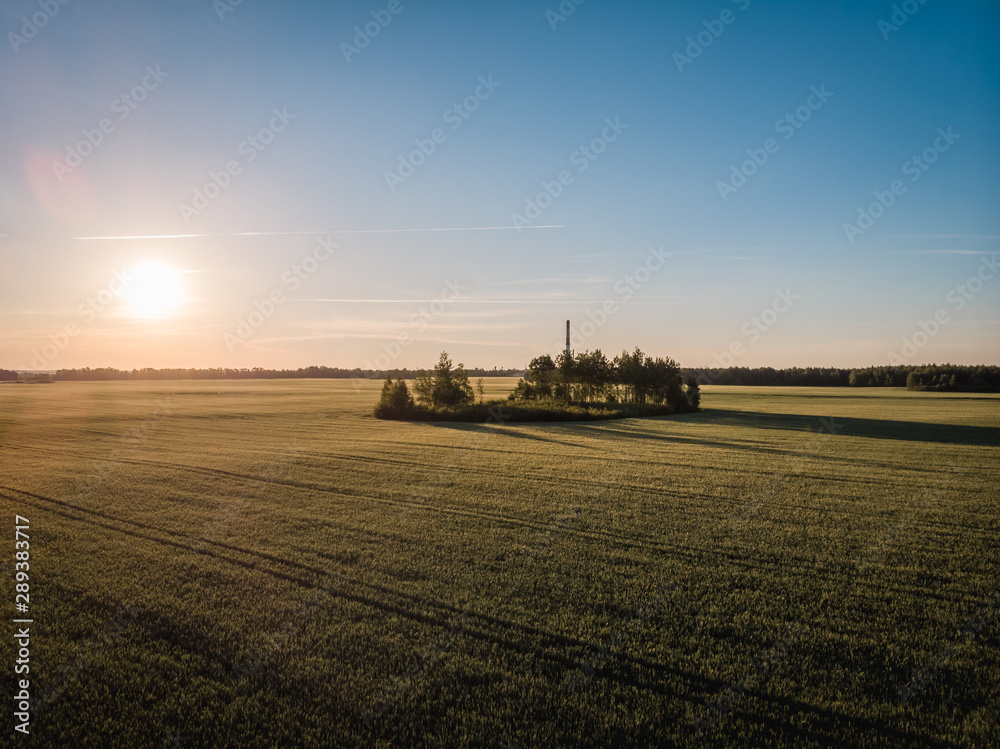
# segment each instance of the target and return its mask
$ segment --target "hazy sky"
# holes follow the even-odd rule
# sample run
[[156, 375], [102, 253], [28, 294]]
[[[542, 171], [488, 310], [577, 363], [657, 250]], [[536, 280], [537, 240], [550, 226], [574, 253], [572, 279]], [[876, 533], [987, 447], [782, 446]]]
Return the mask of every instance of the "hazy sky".
[[2, 3], [0, 61], [0, 367], [431, 366], [443, 348], [468, 366], [514, 366], [562, 348], [566, 318], [575, 324], [574, 349], [631, 350], [671, 356], [684, 365], [847, 366], [908, 362], [1000, 363], [1000, 232], [999, 3], [985, 2], [786, 2], [758, 0], [695, 2], [462, 2], [419, 0], [331, 3], [187, 0], [153, 3], [28, 0]]

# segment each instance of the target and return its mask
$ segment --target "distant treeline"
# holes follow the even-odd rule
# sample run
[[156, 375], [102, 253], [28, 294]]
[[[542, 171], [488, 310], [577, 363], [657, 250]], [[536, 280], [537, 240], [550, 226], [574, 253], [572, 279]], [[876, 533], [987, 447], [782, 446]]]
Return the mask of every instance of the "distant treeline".
[[685, 379], [695, 377], [700, 384], [718, 385], [844, 387], [905, 387], [911, 390], [974, 392], [1000, 392], [1000, 366], [970, 365], [925, 365], [882, 366], [859, 369], [825, 368], [791, 368], [787, 369], [732, 367], [727, 368], [683, 369]]
[[37, 372], [19, 373], [15, 371], [0, 369], [0, 383], [54, 383], [53, 374], [42, 372]]
[[[856, 369], [809, 367], [784, 369], [735, 367], [724, 368], [682, 369], [684, 380], [694, 378], [703, 385], [794, 386], [829, 387], [904, 387], [915, 390], [974, 392], [1000, 392], [1000, 367], [984, 365], [930, 365], [881, 366]], [[281, 379], [287, 378], [382, 379], [388, 376], [410, 380], [415, 380], [420, 370], [399, 369], [391, 370], [350, 369], [311, 366], [294, 370], [280, 370], [260, 368], [166, 369], [149, 368], [126, 370], [111, 368], [59, 369], [54, 376], [55, 381]], [[475, 368], [467, 370], [469, 377], [525, 377], [524, 369]], [[27, 381], [42, 381], [39, 375], [19, 375], [13, 370], [0, 369], [0, 382]]]
[[730, 368], [682, 369], [684, 379], [694, 377], [702, 385], [805, 386], [822, 387], [848, 386], [851, 370], [834, 368], [804, 368], [776, 369], [768, 367], [761, 368], [729, 367]]
[[[126, 370], [107, 368], [59, 369], [55, 375], [55, 380], [60, 381], [150, 380], [218, 380], [320, 378], [333, 379], [382, 379], [389, 375], [406, 379], [415, 379], [420, 370], [399, 369], [389, 370], [347, 369], [320, 366], [312, 366], [293, 370], [280, 370], [260, 368], [162, 369], [149, 368]], [[468, 375], [475, 377], [518, 377], [523, 375], [523, 370], [493, 368], [495, 369], [468, 369]]]

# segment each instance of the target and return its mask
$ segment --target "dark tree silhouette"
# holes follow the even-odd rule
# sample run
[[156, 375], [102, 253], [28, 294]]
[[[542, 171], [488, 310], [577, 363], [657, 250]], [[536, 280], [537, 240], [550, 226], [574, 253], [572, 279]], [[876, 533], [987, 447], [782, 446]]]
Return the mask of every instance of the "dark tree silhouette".
[[398, 419], [405, 418], [414, 411], [414, 402], [405, 383], [401, 378], [394, 382], [388, 376], [382, 389], [379, 401], [374, 410], [374, 414], [377, 418], [386, 419]]
[[686, 394], [691, 406], [695, 411], [700, 410], [700, 388], [696, 377], [689, 377], [687, 383], [687, 390]]
[[[676, 412], [691, 410], [690, 402], [684, 392], [681, 372], [677, 363], [669, 358], [651, 358], [637, 348], [632, 352], [624, 351], [611, 362], [600, 350], [583, 352], [574, 356], [561, 351], [554, 363], [549, 356], [535, 358], [528, 367], [525, 379], [520, 380], [510, 397], [512, 401], [557, 399], [567, 404], [621, 403], [643, 408], [647, 406], [669, 406]], [[554, 387], [547, 386], [550, 381], [554, 382]]]
[[422, 371], [417, 376], [414, 389], [420, 402], [425, 405], [433, 407], [451, 407], [469, 404], [475, 402], [475, 395], [464, 365], [460, 363], [454, 368], [451, 360], [446, 352], [442, 352], [432, 374]]

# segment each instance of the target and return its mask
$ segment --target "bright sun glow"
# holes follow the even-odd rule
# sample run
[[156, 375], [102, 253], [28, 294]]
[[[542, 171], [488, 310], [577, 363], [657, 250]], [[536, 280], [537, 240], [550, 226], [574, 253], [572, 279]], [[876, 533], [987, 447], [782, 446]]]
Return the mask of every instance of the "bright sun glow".
[[121, 295], [126, 303], [130, 314], [136, 317], [154, 319], [164, 318], [172, 315], [185, 300], [184, 289], [181, 274], [178, 270], [159, 262], [147, 262], [130, 268], [127, 272], [128, 283]]

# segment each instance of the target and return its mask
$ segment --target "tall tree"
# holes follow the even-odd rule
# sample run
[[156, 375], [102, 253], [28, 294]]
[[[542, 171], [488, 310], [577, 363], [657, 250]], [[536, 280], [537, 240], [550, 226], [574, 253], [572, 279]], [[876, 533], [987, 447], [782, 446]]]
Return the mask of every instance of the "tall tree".
[[529, 364], [526, 371], [525, 379], [531, 387], [535, 398], [548, 398], [552, 396], [554, 387], [557, 381], [558, 374], [556, 364], [548, 354], [534, 358]]
[[442, 351], [438, 363], [435, 367], [433, 379], [432, 402], [434, 406], [443, 407], [462, 405], [474, 402], [475, 396], [466, 371], [461, 363], [455, 369], [447, 353]]
[[700, 388], [697, 378], [692, 376], [687, 380], [687, 392], [686, 394], [692, 408], [696, 411], [700, 409]]

